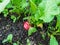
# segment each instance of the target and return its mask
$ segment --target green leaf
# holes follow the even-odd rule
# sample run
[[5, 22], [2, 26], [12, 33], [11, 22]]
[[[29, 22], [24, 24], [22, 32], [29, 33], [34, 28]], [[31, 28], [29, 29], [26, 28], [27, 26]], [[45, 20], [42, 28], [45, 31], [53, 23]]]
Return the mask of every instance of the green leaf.
[[50, 44], [51, 45], [58, 45], [58, 43], [55, 37], [51, 35]]
[[56, 29], [57, 27], [60, 33], [60, 13], [57, 17], [56, 15], [57, 19]]
[[11, 34], [10, 33], [7, 37], [7, 41], [10, 42], [12, 42], [13, 35]]
[[28, 2], [27, 4], [26, 0], [22, 0], [21, 5], [22, 10], [23, 9], [28, 6]]
[[55, 0], [56, 4], [59, 4], [60, 2], [60, 0]]
[[13, 43], [13, 45], [19, 45], [17, 43]]
[[13, 8], [12, 12], [14, 12], [18, 14], [20, 14], [21, 8], [20, 10], [21, 6], [20, 8], [21, 4], [21, 0], [11, 0], [11, 1]]
[[22, 0], [11, 0], [11, 1], [13, 5], [13, 6], [20, 7], [21, 1]]
[[1, 3], [3, 1], [1, 0], [0, 0]]
[[40, 17], [40, 10], [37, 10], [35, 14], [35, 19], [37, 22]]
[[17, 19], [14, 15], [11, 15], [11, 19], [13, 20], [13, 23], [15, 23]]
[[34, 14], [36, 12], [37, 8], [36, 4], [31, 0], [30, 1], [31, 10]]
[[8, 3], [9, 5], [10, 0], [5, 0], [1, 3], [0, 4], [0, 13], [4, 10], [7, 5]]
[[36, 28], [32, 27], [28, 30], [28, 36], [33, 35], [31, 34], [37, 31]]
[[42, 16], [39, 18], [45, 22], [49, 22], [53, 20], [51, 19], [53, 19], [55, 15], [59, 15], [60, 11], [59, 8], [56, 3], [55, 0], [42, 0], [42, 1], [39, 5], [40, 11]]
[[30, 20], [28, 20], [32, 23], [35, 22], [35, 18], [32, 14], [32, 16], [30, 16]]
[[13, 8], [11, 1], [10, 2], [6, 7], [7, 8]]
[[24, 17], [23, 20], [25, 20], [29, 19], [29, 17]]
[[30, 42], [29, 38], [28, 40], [27, 38], [27, 45], [31, 45]]
[[3, 40], [2, 43], [9, 42], [11, 43], [12, 41], [13, 35], [11, 34], [9, 34], [6, 39]]
[[4, 17], [7, 17], [8, 13], [9, 13], [7, 9], [6, 9], [2, 12], [4, 13]]
[[7, 39], [5, 39], [1, 42], [3, 43], [7, 42]]

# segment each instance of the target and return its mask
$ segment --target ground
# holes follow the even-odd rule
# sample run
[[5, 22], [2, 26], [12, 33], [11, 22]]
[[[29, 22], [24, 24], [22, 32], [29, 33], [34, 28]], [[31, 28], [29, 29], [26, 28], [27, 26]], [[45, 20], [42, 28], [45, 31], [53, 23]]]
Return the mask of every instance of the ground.
[[[39, 45], [40, 42], [42, 45], [49, 45], [49, 36], [48, 38], [47, 33], [44, 33], [48, 30], [47, 29], [48, 24], [46, 23], [43, 24], [44, 28], [42, 29], [38, 27], [35, 28], [37, 28], [37, 32], [34, 33], [30, 36], [29, 37], [27, 33], [29, 32], [27, 31], [23, 28], [23, 24], [24, 20], [23, 22], [23, 17], [20, 17], [22, 18], [17, 21], [15, 22], [17, 23], [13, 23], [13, 22], [9, 17], [8, 15], [6, 18], [1, 14], [0, 15], [0, 45], [13, 45], [11, 44], [6, 42], [5, 44], [2, 44], [2, 41], [6, 38], [8, 34], [13, 34], [13, 38], [12, 42], [20, 41], [19, 42], [23, 44], [21, 45], [27, 45], [27, 39], [31, 39], [30, 40], [31, 45]], [[43, 39], [41, 34], [44, 34], [45, 35], [45, 39]], [[56, 35], [58, 42], [60, 39], [58, 36], [57, 36]], [[54, 25], [55, 25], [55, 24], [54, 23]], [[19, 43], [19, 45], [20, 45], [20, 44]]]

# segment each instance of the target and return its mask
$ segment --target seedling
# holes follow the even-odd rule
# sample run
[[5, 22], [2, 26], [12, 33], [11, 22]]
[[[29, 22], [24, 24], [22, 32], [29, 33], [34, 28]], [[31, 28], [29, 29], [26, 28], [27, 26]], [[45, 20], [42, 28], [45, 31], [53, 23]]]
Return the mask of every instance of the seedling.
[[35, 27], [30, 27], [30, 29], [28, 31], [28, 36], [29, 36], [36, 32], [37, 31]]
[[58, 43], [56, 39], [52, 34], [50, 40], [50, 45], [58, 45]]
[[7, 17], [8, 13], [9, 13], [8, 10], [9, 9], [6, 9], [2, 12], [4, 13], [4, 17]]
[[6, 39], [3, 40], [2, 43], [8, 42], [11, 43], [12, 41], [13, 35], [11, 34], [9, 34]]
[[14, 15], [11, 15], [11, 19], [13, 20], [13, 23], [15, 23], [17, 19]]
[[27, 45], [31, 45], [30, 41], [31, 40], [27, 39]]
[[19, 45], [17, 43], [13, 43], [13, 45]]

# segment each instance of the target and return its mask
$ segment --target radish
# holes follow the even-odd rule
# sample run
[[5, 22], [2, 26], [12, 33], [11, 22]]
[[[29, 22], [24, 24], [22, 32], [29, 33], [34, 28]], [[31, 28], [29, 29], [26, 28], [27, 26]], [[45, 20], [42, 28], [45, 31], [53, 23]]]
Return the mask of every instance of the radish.
[[31, 27], [28, 21], [24, 22], [24, 28], [25, 30], [29, 30], [30, 26]]

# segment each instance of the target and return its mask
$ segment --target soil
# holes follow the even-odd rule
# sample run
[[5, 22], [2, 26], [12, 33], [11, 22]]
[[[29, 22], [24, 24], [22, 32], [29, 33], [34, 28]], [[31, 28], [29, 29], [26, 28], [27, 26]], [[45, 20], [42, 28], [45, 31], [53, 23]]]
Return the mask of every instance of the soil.
[[[27, 32], [28, 33], [28, 31], [26, 31], [23, 27], [23, 22], [24, 22], [22, 17], [21, 16], [21, 20], [16, 21], [16, 23], [12, 23], [14, 22], [9, 18], [9, 16], [5, 18], [2, 13], [1, 15], [0, 13], [0, 45], [13, 45], [7, 42], [4, 44], [2, 44], [2, 42], [5, 38], [6, 40], [7, 35], [12, 34], [13, 34], [13, 41], [11, 42], [15, 42], [19, 41], [19, 42], [23, 44], [21, 45], [27, 45], [27, 39], [29, 38], [31, 43], [31, 45], [39, 45], [40, 42], [42, 45], [49, 45], [49, 36], [48, 38], [47, 33], [44, 33], [48, 30], [47, 29], [48, 24], [46, 23], [43, 24], [44, 28], [42, 29], [38, 27], [37, 28], [37, 32], [34, 33], [30, 36], [28, 36]], [[42, 34], [44, 34], [45, 35], [45, 39], [42, 38]], [[54, 23], [54, 25], [55, 25], [55, 24]], [[59, 39], [60, 39], [60, 38], [59, 37]], [[58, 39], [57, 38], [57, 40], [58, 40]], [[19, 43], [19, 45], [20, 45], [20, 44]]]

